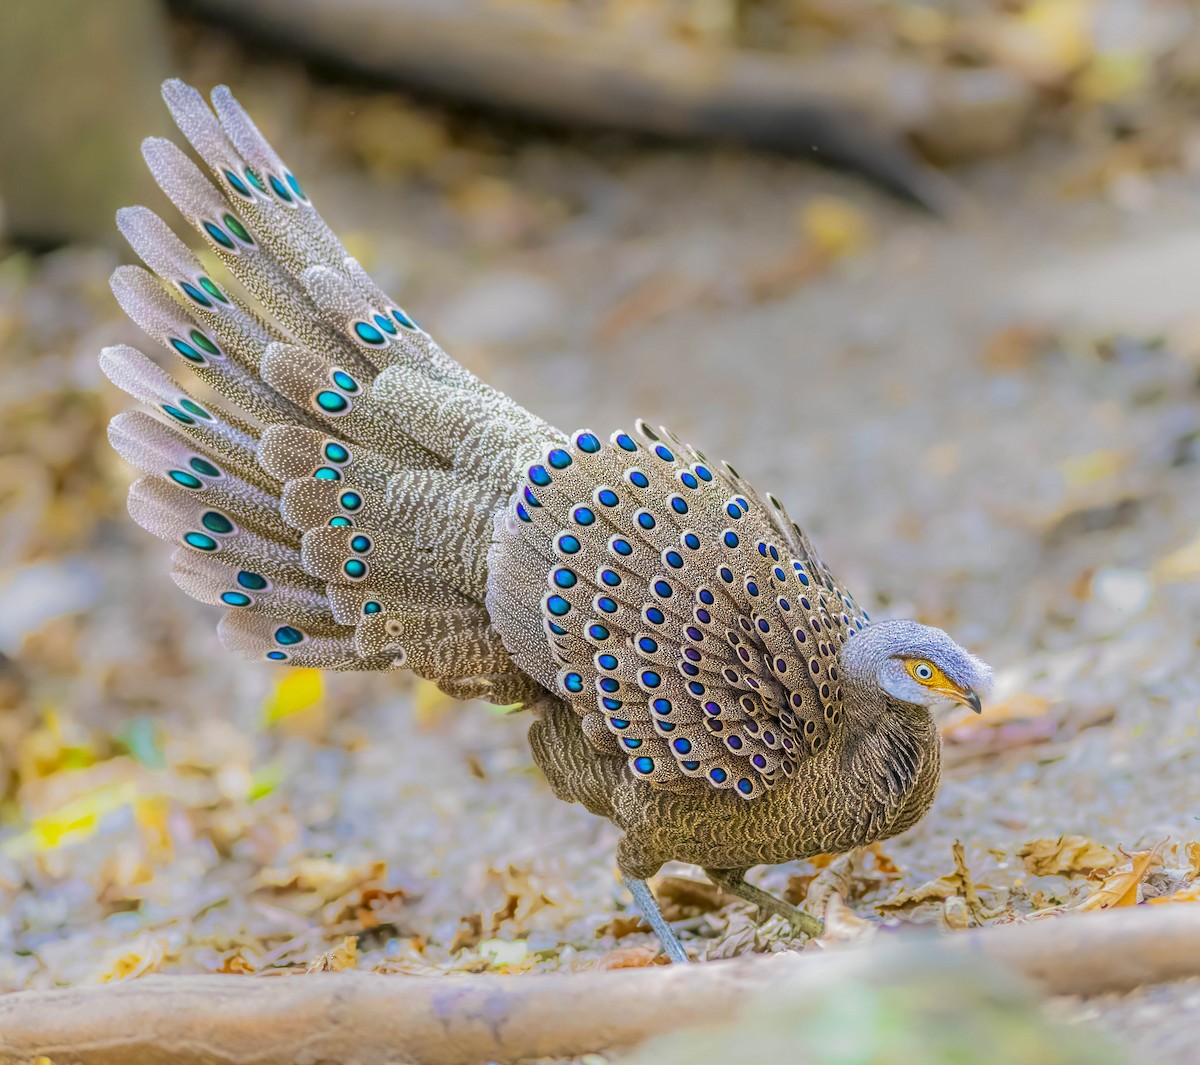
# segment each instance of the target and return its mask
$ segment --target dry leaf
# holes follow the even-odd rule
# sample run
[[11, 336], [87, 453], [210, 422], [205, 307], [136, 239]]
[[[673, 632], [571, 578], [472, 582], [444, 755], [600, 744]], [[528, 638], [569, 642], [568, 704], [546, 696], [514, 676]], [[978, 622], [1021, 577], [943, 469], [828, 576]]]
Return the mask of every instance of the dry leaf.
[[1158, 854], [1158, 847], [1147, 851], [1137, 852], [1129, 856], [1132, 860], [1130, 869], [1114, 873], [1108, 876], [1094, 892], [1073, 908], [1080, 911], [1088, 911], [1137, 905], [1138, 899], [1138, 888], [1148, 871], [1153, 860]]
[[357, 948], [358, 936], [346, 936], [339, 946], [321, 955], [307, 966], [307, 973], [320, 972], [335, 972], [356, 968], [358, 959], [358, 952]]
[[1147, 900], [1148, 904], [1155, 905], [1170, 903], [1195, 902], [1200, 902], [1200, 881], [1194, 881], [1169, 895], [1158, 896]]
[[965, 859], [965, 851], [960, 841], [956, 841], [952, 848], [955, 865], [955, 871], [912, 890], [902, 890], [890, 899], [878, 905], [877, 909], [882, 913], [894, 913], [912, 910], [930, 902], [943, 902], [957, 896], [963, 899], [968, 912], [977, 922], [996, 916], [1000, 909], [985, 907], [978, 893], [979, 888], [987, 889], [987, 885], [975, 885]]
[[863, 250], [870, 241], [870, 227], [866, 215], [856, 206], [841, 198], [830, 196], [818, 196], [803, 205], [798, 214], [798, 225], [806, 240], [826, 259], [838, 259], [855, 254]]
[[132, 945], [111, 956], [98, 978], [101, 983], [127, 981], [155, 971], [161, 964], [167, 951], [167, 942], [164, 937], [152, 936], [139, 936]]
[[1185, 850], [1189, 866], [1187, 877], [1188, 881], [1200, 878], [1200, 841], [1190, 841], [1185, 846]]
[[622, 947], [609, 952], [601, 958], [598, 964], [598, 968], [610, 970], [647, 967], [656, 964], [666, 964], [670, 961], [654, 947], [645, 946]]
[[1065, 835], [1055, 839], [1043, 838], [1027, 842], [1016, 852], [1016, 856], [1022, 858], [1027, 872], [1034, 876], [1060, 875], [1065, 876], [1088, 875], [1113, 869], [1120, 860], [1116, 852], [1084, 836], [1078, 835]]
[[733, 897], [727, 895], [718, 887], [709, 882], [678, 876], [668, 875], [655, 878], [652, 883], [652, 889], [665, 918], [670, 922], [717, 911], [730, 902]]

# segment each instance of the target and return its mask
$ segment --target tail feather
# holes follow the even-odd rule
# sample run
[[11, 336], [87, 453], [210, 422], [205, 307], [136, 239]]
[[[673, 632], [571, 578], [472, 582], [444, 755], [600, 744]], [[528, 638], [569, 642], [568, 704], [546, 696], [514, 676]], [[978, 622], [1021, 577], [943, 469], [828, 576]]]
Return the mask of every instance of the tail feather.
[[158, 216], [142, 207], [120, 211], [117, 224], [151, 272], [124, 266], [113, 275], [113, 290], [128, 315], [217, 395], [228, 410], [201, 401], [145, 355], [125, 345], [103, 351], [100, 363], [112, 380], [152, 410], [116, 417], [109, 434], [119, 452], [146, 474], [130, 491], [130, 512], [150, 532], [179, 545], [173, 560], [175, 581], [197, 600], [229, 608], [218, 630], [227, 647], [250, 658], [333, 669], [390, 669], [405, 665], [456, 695], [510, 703], [534, 691], [523, 657], [508, 654], [487, 613], [487, 557], [494, 521], [519, 479], [520, 469], [561, 435], [452, 361], [404, 310], [383, 294], [318, 216], [302, 187], [226, 88], [213, 92], [214, 113], [196, 90], [172, 80], [163, 89], [172, 114], [213, 180], [168, 140], [147, 139], [142, 153], [160, 186], [262, 313], [222, 288]]

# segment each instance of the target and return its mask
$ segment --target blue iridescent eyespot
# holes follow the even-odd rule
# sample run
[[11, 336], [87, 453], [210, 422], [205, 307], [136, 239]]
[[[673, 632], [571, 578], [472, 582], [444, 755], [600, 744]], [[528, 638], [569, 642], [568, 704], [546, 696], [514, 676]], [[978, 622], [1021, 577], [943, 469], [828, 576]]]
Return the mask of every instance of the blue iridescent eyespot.
[[419, 328], [413, 319], [404, 312], [397, 308], [391, 308], [391, 314], [398, 324], [411, 331], [417, 331]]
[[365, 553], [371, 550], [372, 542], [369, 537], [360, 534], [353, 537], [350, 542], [351, 549], [357, 553]]
[[551, 483], [551, 477], [544, 467], [540, 465], [533, 465], [527, 471], [529, 479], [533, 484], [543, 487]]
[[526, 486], [523, 493], [525, 501], [532, 507], [536, 508], [540, 508], [541, 504], [532, 491], [530, 487]]
[[677, 496], [672, 496], [671, 501], [672, 509], [677, 513], [682, 515], [687, 513], [689, 509], [687, 502], [681, 497]]
[[546, 606], [550, 613], [556, 616], [562, 616], [568, 613], [571, 608], [569, 602], [560, 596], [556, 595], [551, 595], [546, 602]]
[[339, 393], [327, 390], [316, 393], [315, 399], [319, 408], [327, 413], [340, 413], [346, 411], [349, 407], [349, 401]]
[[368, 568], [366, 563], [358, 559], [349, 559], [343, 565], [343, 572], [349, 577], [353, 579], [359, 579], [365, 576]]
[[781, 582], [786, 581], [786, 575], [782, 569], [778, 566], [773, 569], [774, 576]]
[[203, 488], [203, 482], [198, 478], [187, 472], [180, 470], [172, 470], [167, 473], [171, 480], [183, 487], [194, 490]]
[[615, 678], [607, 677], [602, 677], [599, 682], [599, 687], [605, 692], [612, 693], [620, 690], [620, 683]]
[[664, 721], [660, 721], [656, 723], [658, 728], [661, 732], [668, 733], [672, 731], [677, 727], [677, 723]]
[[189, 361], [198, 365], [203, 365], [207, 364], [207, 359], [187, 343], [177, 338], [170, 338], [170, 345], [183, 357]]
[[629, 749], [638, 749], [642, 744], [642, 739], [635, 737], [623, 737], [621, 742]]
[[295, 176], [289, 172], [285, 172], [285, 178], [293, 193], [301, 200], [307, 201], [307, 197]]
[[265, 192], [266, 188], [261, 179], [252, 171], [250, 167], [246, 167], [244, 171], [246, 178], [250, 181], [252, 185], [260, 191]]
[[745, 778], [741, 778], [737, 783], [737, 789], [744, 794], [750, 794], [753, 790], [753, 785], [751, 781]]
[[348, 393], [354, 393], [358, 391], [359, 386], [357, 381], [347, 373], [341, 370], [335, 370], [332, 375], [333, 383], [342, 390]]
[[567, 635], [567, 630], [561, 626], [553, 622], [547, 621], [546, 623], [549, 630], [552, 634], [560, 636]]
[[621, 583], [620, 575], [614, 571], [606, 569], [601, 571], [601, 581], [608, 586], [613, 587], [619, 586]]
[[760, 542], [757, 546], [759, 553], [765, 558], [767, 554], [767, 546], [764, 542]]
[[672, 747], [679, 753], [684, 754], [690, 753], [692, 746], [690, 740], [681, 737], [673, 741]]
[[683, 538], [684, 545], [693, 550], [697, 550], [700, 548], [701, 544], [699, 537], [693, 533], [687, 533]]
[[772, 544], [769, 549], [771, 556], [773, 561], [779, 561], [780, 556], [777, 548]]
[[294, 627], [285, 625], [280, 627], [275, 630], [274, 637], [275, 641], [280, 644], [285, 646], [299, 644], [304, 638], [303, 633]]
[[666, 716], [671, 713], [673, 708], [671, 703], [668, 699], [662, 698], [656, 698], [652, 703], [652, 707], [655, 713]]
[[649, 483], [648, 479], [645, 474], [637, 470], [633, 470], [628, 472], [627, 476], [629, 481], [636, 486], [643, 489], [648, 487]]
[[641, 637], [638, 642], [639, 649], [644, 652], [650, 654], [655, 653], [658, 649], [658, 645], [656, 641], [649, 637]]
[[368, 344], [374, 346], [380, 346], [386, 343], [386, 339], [382, 332], [374, 326], [364, 321], [356, 321], [353, 327], [355, 333], [359, 339]]
[[332, 482], [341, 480], [341, 473], [332, 467], [319, 467], [314, 473], [314, 478], [319, 480]]
[[188, 398], [184, 397], [179, 400], [179, 404], [184, 410], [197, 417], [207, 420], [212, 420], [213, 416], [198, 404]]
[[583, 691], [583, 680], [580, 674], [576, 673], [567, 673], [563, 679], [564, 686], [569, 692], [577, 693]]
[[607, 507], [613, 507], [619, 504], [619, 498], [615, 492], [610, 489], [603, 489], [598, 492], [597, 497], [598, 501], [603, 505]]
[[617, 730], [626, 730], [629, 726], [629, 721], [624, 719], [612, 718], [609, 723]]
[[243, 197], [250, 198], [251, 194], [249, 189], [243, 181], [236, 174], [229, 170], [225, 170], [224, 175], [227, 181], [234, 190]]
[[614, 552], [622, 556], [628, 556], [632, 554], [633, 550], [632, 546], [626, 541], [616, 537], [612, 542], [611, 546]]
[[209, 531], [221, 535], [229, 534], [234, 531], [235, 527], [228, 517], [218, 511], [207, 511], [201, 517], [201, 524]]
[[515, 507], [518, 518], [522, 521], [527, 523], [533, 521], [523, 504], [519, 503]]
[[343, 464], [349, 460], [350, 454], [346, 448], [335, 442], [330, 442], [325, 445], [324, 452], [325, 456], [329, 461], [340, 464]]
[[279, 178], [272, 174], [267, 176], [271, 187], [278, 197], [288, 203], [293, 202], [293, 197], [290, 191]]
[[645, 756], [641, 756], [634, 760], [633, 765], [636, 770], [640, 773], [648, 775], [654, 771], [654, 763], [652, 758]]
[[656, 580], [653, 586], [655, 594], [662, 598], [670, 598], [673, 594], [673, 588], [669, 583], [663, 580]]
[[236, 579], [238, 584], [243, 587], [252, 590], [265, 590], [268, 586], [268, 581], [262, 576], [256, 573], [244, 570], [239, 572]]
[[211, 308], [213, 303], [197, 288], [189, 282], [182, 280], [179, 284], [182, 291], [191, 299], [200, 306], [207, 308]]
[[553, 577], [554, 585], [565, 589], [573, 587], [577, 582], [577, 577], [574, 572], [566, 568], [555, 570]]
[[751, 596], [756, 596], [760, 593], [757, 585], [753, 580], [749, 580], [746, 585], [747, 590]]
[[698, 489], [698, 480], [692, 473], [684, 471], [680, 475], [680, 479], [683, 484], [690, 489]]
[[662, 624], [665, 619], [663, 612], [655, 607], [646, 607], [644, 615], [647, 621], [652, 624]]
[[684, 563], [682, 557], [678, 552], [672, 551], [668, 551], [664, 556], [665, 560], [670, 567], [677, 569], [682, 568]]
[[657, 688], [661, 683], [661, 678], [658, 673], [650, 670], [646, 670], [641, 673], [640, 678], [643, 685], [649, 688]]
[[571, 465], [572, 459], [568, 452], [560, 448], [550, 450], [547, 460], [552, 468], [559, 469], [563, 469]]
[[715, 782], [719, 784], [724, 782], [727, 779], [728, 775], [726, 771], [720, 767], [714, 767], [709, 772], [709, 777]]
[[272, 650], [266, 654], [266, 658], [273, 661], [286, 661], [289, 656], [284, 652], [276, 650]]
[[722, 567], [719, 571], [719, 575], [724, 582], [729, 583], [733, 582], [734, 576], [732, 570], [726, 567]]
[[201, 457], [194, 457], [189, 460], [189, 466], [196, 472], [203, 476], [215, 478], [221, 476], [221, 472], [219, 468]]
[[740, 519], [742, 515], [742, 509], [735, 503], [731, 503], [726, 507], [726, 511], [732, 519]]
[[610, 635], [610, 631], [604, 626], [598, 623], [594, 623], [589, 626], [588, 632], [590, 637], [599, 641], [608, 639]]
[[614, 711], [621, 709], [623, 704], [620, 700], [607, 697], [602, 697], [601, 702], [605, 710]]
[[335, 516], [329, 519], [329, 526], [332, 527], [341, 528], [352, 527], [353, 523], [350, 519], [343, 516]]
[[373, 321], [383, 331], [391, 335], [396, 335], [398, 331], [396, 324], [389, 318], [381, 314], [373, 314]]
[[221, 601], [227, 605], [235, 607], [243, 607], [251, 604], [251, 598], [243, 593], [230, 591], [222, 593], [220, 597]]
[[225, 248], [232, 250], [236, 249], [235, 241], [222, 229], [214, 223], [206, 221], [202, 223], [204, 229], [212, 239]]
[[674, 460], [674, 456], [672, 452], [663, 445], [659, 444], [654, 449], [656, 454], [665, 461], [670, 462]]
[[358, 510], [362, 505], [362, 498], [357, 492], [351, 491], [347, 491], [340, 496], [339, 500], [340, 506], [344, 509], [352, 512]]
[[794, 569], [798, 578], [803, 586], [809, 586], [810, 582], [809, 578], [805, 572], [798, 563], [794, 563]]
[[733, 548], [737, 547], [739, 543], [739, 539], [735, 533], [731, 531], [727, 531], [724, 535], [724, 542], [728, 547]]
[[598, 656], [597, 662], [600, 668], [611, 671], [617, 669], [619, 664], [617, 658], [610, 654], [602, 654]]
[[628, 452], [633, 452], [637, 450], [637, 445], [626, 433], [619, 433], [615, 439], [618, 446]]
[[564, 534], [559, 537], [557, 543], [558, 549], [564, 553], [571, 554], [577, 553], [581, 548], [580, 541], [575, 537], [569, 534]]
[[637, 516], [638, 524], [644, 529], [648, 530], [654, 528], [656, 524], [654, 517], [648, 511], [640, 511]]
[[696, 465], [694, 468], [696, 475], [702, 480], [706, 482], [711, 482], [713, 475], [704, 465]]
[[575, 442], [576, 446], [582, 451], [586, 453], [595, 453], [600, 450], [601, 444], [598, 438], [592, 433], [581, 433], [576, 437]]
[[615, 601], [606, 597], [601, 597], [596, 600], [596, 607], [603, 612], [610, 613], [615, 613], [618, 608]]
[[370, 600], [365, 603], [363, 609], [364, 614], [369, 615], [375, 614], [382, 611], [382, 605], [376, 601]]

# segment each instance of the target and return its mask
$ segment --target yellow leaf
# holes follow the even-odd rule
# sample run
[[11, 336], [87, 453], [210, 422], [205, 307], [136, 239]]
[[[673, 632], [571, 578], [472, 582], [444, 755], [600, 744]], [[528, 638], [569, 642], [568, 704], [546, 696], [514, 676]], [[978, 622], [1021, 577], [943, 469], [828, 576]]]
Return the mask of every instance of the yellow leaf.
[[110, 957], [98, 978], [99, 982], [122, 982], [142, 976], [154, 971], [160, 966], [166, 953], [167, 940], [162, 937], [139, 936], [131, 946]]
[[103, 785], [81, 795], [50, 813], [34, 820], [27, 831], [6, 841], [3, 846], [3, 852], [12, 858], [35, 851], [50, 850], [88, 837], [96, 831], [102, 818], [108, 814], [133, 801], [136, 796], [136, 786], [131, 782], [118, 781]]
[[1125, 453], [1109, 449], [1103, 449], [1084, 455], [1071, 457], [1059, 463], [1059, 469], [1069, 487], [1078, 488], [1107, 479], [1117, 474], [1128, 465], [1129, 456]]
[[1138, 900], [1138, 888], [1158, 852], [1157, 848], [1151, 850], [1135, 853], [1131, 856], [1131, 865], [1130, 869], [1114, 873], [1107, 877], [1098, 888], [1081, 903], [1074, 908], [1081, 911], [1087, 911], [1136, 905]]
[[339, 946], [323, 954], [307, 967], [307, 972], [334, 972], [356, 968], [358, 960], [357, 941], [357, 936], [346, 936]]
[[274, 687], [263, 706], [263, 722], [269, 725], [318, 705], [324, 698], [323, 674], [320, 670], [310, 668], [294, 668], [286, 671]]
[[1187, 842], [1185, 849], [1189, 865], [1188, 880], [1194, 880], [1200, 878], [1200, 842], [1196, 841]]
[[1171, 903], [1192, 902], [1200, 902], [1200, 881], [1194, 881], [1170, 895], [1155, 897], [1147, 900], [1149, 904], [1156, 905]]
[[527, 944], [524, 940], [510, 941], [498, 939], [489, 939], [481, 942], [479, 946], [480, 953], [491, 962], [493, 966], [502, 967], [518, 966], [526, 961], [528, 954]]
[[1042, 838], [1025, 843], [1015, 854], [1023, 859], [1026, 871], [1033, 876], [1059, 875], [1067, 876], [1084, 875], [1110, 869], [1119, 863], [1119, 857], [1114, 851], [1084, 836], [1078, 835], [1064, 835], [1056, 839]]
[[1166, 583], [1184, 582], [1200, 578], [1200, 535], [1198, 537], [1161, 559], [1154, 568], [1154, 576], [1160, 581]]
[[842, 258], [859, 252], [867, 245], [869, 238], [869, 226], [866, 216], [856, 206], [840, 198], [829, 196], [819, 196], [804, 204], [799, 215], [799, 225], [803, 234], [822, 254], [832, 259]]

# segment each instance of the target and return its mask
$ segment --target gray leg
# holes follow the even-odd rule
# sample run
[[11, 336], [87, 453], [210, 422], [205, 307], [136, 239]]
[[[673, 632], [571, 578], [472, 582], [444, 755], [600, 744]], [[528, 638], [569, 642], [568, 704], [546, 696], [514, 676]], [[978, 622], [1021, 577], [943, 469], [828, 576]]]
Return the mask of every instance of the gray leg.
[[648, 921], [659, 940], [664, 951], [673, 963], [687, 963], [689, 959], [678, 937], [664, 918], [646, 880], [623, 875], [623, 879], [643, 917]]
[[722, 870], [705, 868], [704, 872], [718, 887], [758, 907], [760, 915], [778, 914], [788, 920], [794, 930], [813, 938], [819, 937], [824, 931], [823, 922], [775, 897], [767, 892], [746, 882], [744, 878], [746, 870]]

